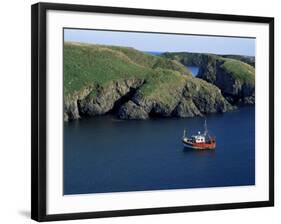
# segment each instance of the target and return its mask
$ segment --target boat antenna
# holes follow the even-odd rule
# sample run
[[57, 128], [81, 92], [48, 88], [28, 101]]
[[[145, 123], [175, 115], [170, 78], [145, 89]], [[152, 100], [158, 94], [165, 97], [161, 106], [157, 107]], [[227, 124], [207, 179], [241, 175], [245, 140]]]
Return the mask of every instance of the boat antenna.
[[184, 129], [183, 136], [184, 139], [186, 136], [186, 129]]

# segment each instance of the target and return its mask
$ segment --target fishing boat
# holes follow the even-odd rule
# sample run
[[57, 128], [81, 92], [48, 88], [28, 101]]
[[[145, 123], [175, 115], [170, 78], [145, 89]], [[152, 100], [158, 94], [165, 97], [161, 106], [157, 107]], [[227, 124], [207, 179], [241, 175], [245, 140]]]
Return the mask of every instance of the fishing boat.
[[211, 150], [216, 148], [216, 141], [215, 137], [211, 137], [208, 133], [207, 125], [207, 121], [205, 119], [205, 126], [204, 124], [205, 129], [203, 135], [199, 130], [198, 134], [192, 135], [191, 137], [187, 137], [186, 135], [186, 131], [185, 129], [183, 135], [182, 139], [182, 142], [184, 146], [184, 147], [188, 148], [197, 149], [209, 149]]

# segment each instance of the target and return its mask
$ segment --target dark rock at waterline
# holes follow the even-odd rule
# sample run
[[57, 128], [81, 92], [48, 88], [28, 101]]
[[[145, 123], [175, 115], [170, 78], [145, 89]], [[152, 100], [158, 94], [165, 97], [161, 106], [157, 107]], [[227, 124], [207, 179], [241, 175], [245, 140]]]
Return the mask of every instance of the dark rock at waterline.
[[193, 99], [183, 99], [177, 106], [174, 111], [174, 115], [178, 117], [187, 117], [202, 116], [202, 114], [201, 113], [192, 100]]
[[134, 92], [136, 88], [137, 88], [142, 85], [143, 81], [144, 80], [132, 79], [130, 79], [126, 80], [113, 82], [109, 84], [105, 87], [99, 87], [95, 89], [92, 93], [88, 95], [83, 99], [79, 101], [79, 106], [81, 114], [90, 116], [101, 115], [106, 113], [113, 109], [116, 104], [118, 104], [118, 100], [120, 102], [122, 97], [130, 97], [131, 92]]
[[190, 78], [181, 90], [175, 97], [177, 99], [175, 104], [163, 104], [162, 102], [152, 101], [138, 95], [128, 102], [121, 107], [118, 113], [119, 118], [124, 119], [146, 119], [150, 117], [168, 117], [172, 116], [179, 117], [188, 117], [201, 116], [204, 114], [229, 111], [234, 109], [221, 94], [220, 90], [216, 87], [202, 80], [194, 78]]
[[185, 84], [180, 86], [173, 91], [174, 102], [169, 104], [159, 100], [150, 98], [140, 93], [139, 88], [146, 83], [142, 80], [130, 80], [116, 81], [111, 83], [105, 87], [99, 87], [99, 86], [88, 88], [75, 95], [76, 97], [71, 100], [69, 99], [65, 100], [65, 108], [64, 119], [65, 121], [78, 119], [84, 116], [92, 116], [101, 115], [109, 113], [114, 113], [121, 119], [147, 119], [150, 117], [169, 117], [173, 116], [180, 117], [185, 117], [202, 116], [202, 114], [221, 112], [225, 112], [234, 109], [222, 95], [220, 90], [215, 86], [203, 80], [191, 77], [188, 77]]
[[136, 79], [129, 79], [125, 80], [112, 82], [105, 86], [100, 86], [88, 87], [81, 91], [75, 94], [70, 98], [66, 98], [64, 102], [64, 119], [65, 121], [78, 119], [82, 116], [91, 116], [102, 115], [107, 113], [114, 109], [115, 106], [118, 107], [121, 101], [122, 97], [129, 98], [132, 93], [140, 86], [141, 86], [144, 80]]
[[118, 112], [118, 114], [119, 118], [124, 119], [140, 119], [142, 120], [147, 119], [149, 118], [149, 114], [146, 112], [144, 108], [136, 104], [132, 101], [130, 101], [121, 106]]

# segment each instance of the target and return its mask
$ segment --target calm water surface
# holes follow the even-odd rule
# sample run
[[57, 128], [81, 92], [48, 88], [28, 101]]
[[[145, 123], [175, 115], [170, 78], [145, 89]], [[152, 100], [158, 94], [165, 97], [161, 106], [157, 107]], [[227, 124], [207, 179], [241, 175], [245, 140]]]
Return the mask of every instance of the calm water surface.
[[66, 123], [64, 125], [64, 194], [73, 194], [151, 190], [212, 187], [250, 185], [255, 185], [255, 107], [243, 107], [236, 111], [220, 114], [211, 115], [207, 117], [209, 130], [217, 139], [217, 149], [210, 151], [184, 149], [181, 143], [181, 139], [184, 127], [191, 134], [203, 129], [204, 119], [199, 117], [182, 119], [170, 118], [155, 119], [143, 121], [122, 121], [110, 116], [104, 116]]
[[191, 72], [194, 77], [198, 75], [199, 69], [199, 67], [195, 66], [187, 66], [187, 67]]

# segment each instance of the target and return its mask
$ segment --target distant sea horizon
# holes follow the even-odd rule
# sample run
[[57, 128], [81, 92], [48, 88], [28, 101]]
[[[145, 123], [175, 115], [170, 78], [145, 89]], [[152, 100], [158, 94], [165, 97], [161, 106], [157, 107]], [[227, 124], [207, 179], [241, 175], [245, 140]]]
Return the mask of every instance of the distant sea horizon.
[[231, 55], [236, 56], [238, 56], [251, 57], [249, 58], [254, 57], [255, 59], [255, 55], [251, 55], [239, 54], [235, 54], [231, 53], [227, 54], [221, 54], [206, 52], [198, 52], [182, 51], [142, 51], [142, 52], [155, 56], [160, 56], [161, 54], [168, 53], [180, 53], [182, 52], [194, 54], [213, 54], [223, 56]]
[[143, 51], [143, 52], [154, 56], [158, 56], [166, 52], [156, 51]]

